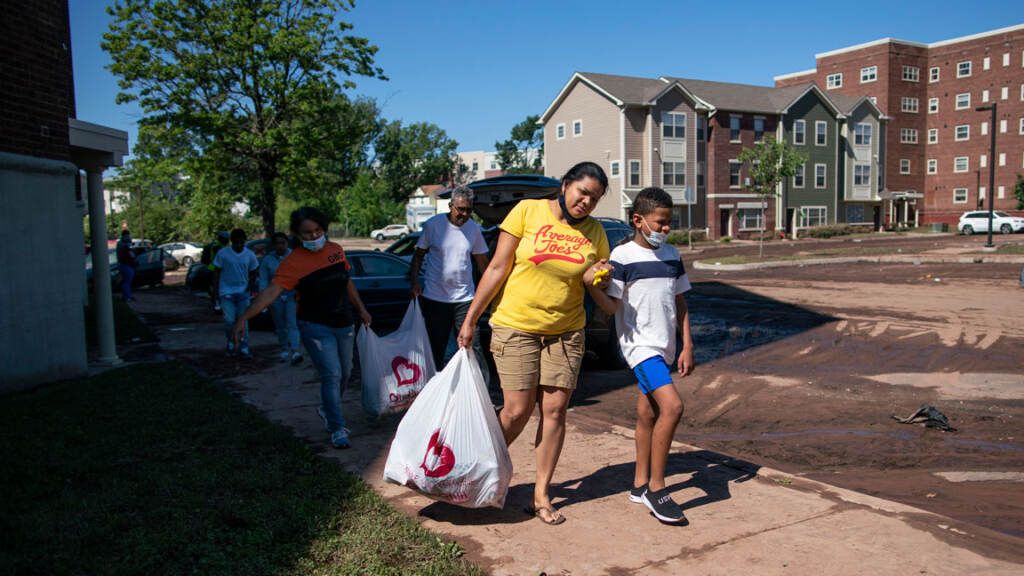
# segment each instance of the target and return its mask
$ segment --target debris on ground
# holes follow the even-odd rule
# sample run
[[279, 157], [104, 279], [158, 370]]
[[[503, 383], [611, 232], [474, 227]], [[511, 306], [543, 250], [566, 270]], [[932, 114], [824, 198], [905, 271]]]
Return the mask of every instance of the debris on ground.
[[956, 432], [957, 430], [949, 425], [947, 417], [937, 409], [925, 403], [913, 414], [905, 418], [900, 418], [894, 415], [891, 417], [901, 423], [908, 424], [923, 424], [928, 428], [934, 428], [945, 431]]

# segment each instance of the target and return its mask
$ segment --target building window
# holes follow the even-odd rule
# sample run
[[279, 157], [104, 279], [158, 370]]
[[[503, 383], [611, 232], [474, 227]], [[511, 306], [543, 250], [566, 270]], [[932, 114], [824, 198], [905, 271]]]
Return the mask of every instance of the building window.
[[815, 121], [815, 139], [816, 137], [815, 146], [827, 146], [827, 122], [823, 121]]
[[940, 78], [940, 74], [939, 67], [931, 67], [929, 75], [929, 82], [932, 83], [938, 82]]
[[696, 174], [696, 185], [698, 188], [702, 188], [705, 186], [704, 175], [704, 162], [697, 162], [695, 174]]
[[813, 227], [825, 225], [827, 222], [827, 208], [822, 206], [823, 207], [801, 207], [800, 212], [801, 222], [799, 227]]
[[862, 68], [860, 72], [861, 74], [861, 78], [860, 83], [866, 83], [875, 82], [877, 78], [877, 66], [869, 66], [871, 67]]
[[958, 204], [963, 204], [967, 202], [968, 194], [968, 190], [965, 188], [957, 188], [953, 190], [953, 203]]
[[1021, 101], [1024, 101], [1024, 84], [1021, 84], [1020, 91], [1020, 97]]
[[641, 184], [641, 162], [638, 160], [630, 160], [628, 165], [629, 167], [629, 173], [628, 175], [630, 187], [639, 187]]
[[740, 188], [740, 172], [742, 164], [737, 161], [730, 161], [729, 168], [729, 184], [731, 188]]
[[685, 186], [685, 162], [663, 162], [663, 186], [668, 187], [681, 187]]
[[971, 61], [965, 61], [957, 63], [957, 78], [967, 77], [971, 76]]
[[981, 97], [982, 103], [987, 103], [989, 100], [989, 90], [986, 89], [982, 91], [982, 95]]
[[858, 223], [864, 223], [864, 206], [859, 204], [855, 205], [846, 205], [846, 222], [855, 224]]
[[858, 123], [855, 127], [855, 134], [854, 143], [858, 146], [871, 146], [872, 127], [871, 124], [865, 123]]
[[987, 167], [987, 155], [983, 154], [979, 156], [979, 168], [983, 168]]
[[1002, 66], [1004, 67], [1008, 67], [1010, 63], [1010, 54], [1005, 52], [1002, 56]]
[[471, 169], [473, 172], [477, 172], [478, 170], [478, 162], [473, 162], [471, 168]]
[[868, 99], [872, 104], [876, 104], [877, 106], [877, 98], [874, 96], [869, 96]]
[[937, 159], [927, 159], [927, 174], [937, 174]]
[[899, 173], [907, 175], [911, 173], [911, 163], [910, 159], [900, 159], [899, 164]]
[[738, 209], [738, 217], [740, 229], [747, 229], [760, 230], [762, 227], [762, 222], [761, 218], [762, 210], [754, 208], [756, 209]]
[[928, 113], [933, 114], [938, 113], [939, 109], [939, 98], [929, 98]]
[[563, 123], [556, 126], [556, 139], [561, 140], [565, 138], [565, 124]]
[[979, 191], [978, 196], [979, 200], [984, 200], [986, 197], [986, 187], [983, 186], [979, 188]]
[[970, 93], [961, 93], [956, 95], [955, 105], [955, 109], [958, 110], [966, 109], [970, 107]]
[[998, 194], [997, 199], [1001, 199], [1005, 198], [1005, 186], [999, 186], [998, 189]]
[[983, 58], [983, 70], [989, 70], [990, 68], [990, 58], [986, 56], [986, 57]]
[[983, 136], [988, 134], [988, 123], [986, 122], [981, 122], [980, 127], [980, 134]]
[[706, 119], [703, 117], [697, 117], [697, 141], [701, 142], [705, 140], [706, 123]]
[[901, 97], [901, 111], [908, 113], [918, 113], [919, 107], [919, 102], [918, 98], [914, 97]]
[[815, 164], [815, 183], [814, 187], [817, 189], [821, 189], [826, 187], [827, 183], [826, 178], [826, 172], [827, 168], [826, 164]]
[[870, 185], [870, 165], [866, 164], [856, 164], [854, 167], [854, 187], [865, 187]]
[[938, 129], [928, 129], [928, 144], [936, 144], [938, 141]]
[[1007, 122], [1005, 119], [1001, 119], [1003, 120], [1000, 120], [1000, 133], [1006, 133], [1007, 129]]
[[730, 142], [740, 142], [740, 116], [731, 116], [730, 119]]
[[1008, 87], [1002, 87], [1001, 90], [1001, 100], [1007, 100], [1008, 98]]
[[954, 157], [954, 173], [963, 173], [969, 171], [969, 161], [967, 156], [960, 157]]
[[955, 141], [964, 141], [969, 140], [969, 125], [959, 125], [955, 127]]
[[793, 145], [805, 145], [805, 120], [795, 120], [793, 127]]
[[902, 80], [910, 82], [919, 82], [919, 68], [915, 66], [902, 65]]
[[900, 133], [900, 142], [910, 144], [918, 144], [918, 130], [909, 128], [901, 128]]
[[612, 161], [610, 165], [610, 176], [615, 177], [620, 177], [620, 165], [619, 161]]
[[1019, 134], [1020, 134], [1024, 135], [1024, 117], [1019, 118]]
[[801, 164], [794, 173], [793, 178], [793, 188], [804, 188], [805, 176], [805, 172], [806, 164]]
[[573, 136], [578, 137], [582, 135], [582, 120], [573, 121]]
[[755, 117], [754, 122], [754, 142], [759, 142], [763, 141], [764, 129], [764, 119]]
[[686, 135], [686, 113], [678, 113], [662, 112], [662, 118], [663, 138], [674, 138], [685, 139]]
[[999, 157], [999, 161], [998, 165], [1001, 166], [1005, 166], [1006, 162], [1006, 157], [1005, 153], [1000, 153]]
[[842, 87], [842, 73], [835, 73], [827, 76], [827, 90], [836, 89]]

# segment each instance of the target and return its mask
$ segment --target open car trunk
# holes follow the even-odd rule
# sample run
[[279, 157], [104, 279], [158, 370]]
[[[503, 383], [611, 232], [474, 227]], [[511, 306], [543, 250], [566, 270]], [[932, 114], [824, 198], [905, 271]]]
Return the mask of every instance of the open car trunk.
[[[485, 228], [498, 225], [519, 201], [525, 199], [555, 198], [559, 192], [561, 184], [559, 180], [539, 175], [529, 174], [511, 174], [474, 181], [467, 186], [475, 192], [474, 211], [481, 219]], [[449, 189], [438, 195], [442, 198], [450, 198], [452, 190]]]

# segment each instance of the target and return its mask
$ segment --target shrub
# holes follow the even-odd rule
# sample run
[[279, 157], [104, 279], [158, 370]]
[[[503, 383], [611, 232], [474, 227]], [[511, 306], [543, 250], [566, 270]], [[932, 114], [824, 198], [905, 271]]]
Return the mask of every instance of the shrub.
[[731, 236], [723, 236], [720, 238], [720, 242], [724, 243], [728, 243], [731, 242], [732, 238]]
[[847, 224], [832, 225], [810, 228], [802, 231], [802, 235], [813, 238], [829, 238], [854, 234], [858, 233], [858, 229]]

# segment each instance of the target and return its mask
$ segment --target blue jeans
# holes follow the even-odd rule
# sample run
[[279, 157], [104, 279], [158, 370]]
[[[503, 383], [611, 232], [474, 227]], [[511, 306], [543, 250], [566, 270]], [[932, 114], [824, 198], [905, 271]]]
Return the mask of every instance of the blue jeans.
[[296, 321], [296, 304], [293, 295], [283, 295], [270, 304], [270, 310], [281, 349], [285, 352], [297, 352], [299, 348], [299, 334]]
[[322, 408], [327, 421], [328, 430], [332, 432], [346, 426], [341, 410], [341, 399], [344, 386], [351, 376], [355, 331], [353, 326], [335, 328], [307, 321], [299, 320], [298, 328], [307, 351], [320, 376], [321, 382], [321, 398]]
[[[250, 303], [250, 297], [248, 293], [239, 293], [235, 294], [224, 294], [220, 295], [220, 302], [223, 314], [225, 333], [229, 344], [233, 342], [233, 328], [236, 321], [248, 307]], [[246, 322], [246, 328], [239, 343], [240, 350], [248, 350], [248, 328]]]
[[131, 286], [135, 273], [135, 268], [124, 264], [119, 264], [119, 266], [121, 277], [121, 288], [124, 301], [133, 299], [131, 290]]

